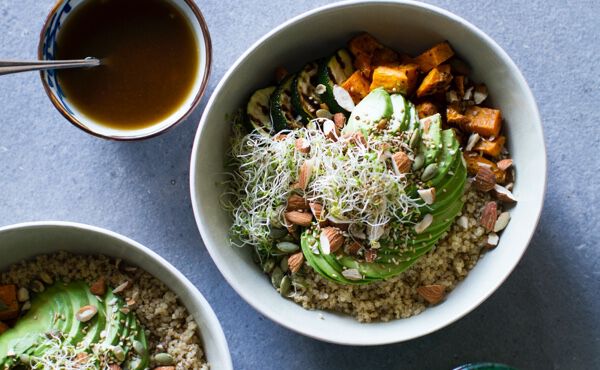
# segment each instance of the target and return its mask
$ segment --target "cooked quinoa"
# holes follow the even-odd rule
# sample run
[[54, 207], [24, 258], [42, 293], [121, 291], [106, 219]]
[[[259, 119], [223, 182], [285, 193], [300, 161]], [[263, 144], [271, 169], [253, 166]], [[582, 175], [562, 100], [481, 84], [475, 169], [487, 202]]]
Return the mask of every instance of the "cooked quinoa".
[[424, 256], [405, 272], [391, 279], [366, 285], [347, 285], [337, 284], [326, 279], [317, 273], [305, 263], [300, 274], [293, 275], [292, 280], [297, 284], [301, 284], [306, 289], [298, 288], [291, 298], [306, 309], [319, 309], [339, 312], [351, 315], [361, 322], [386, 321], [413, 316], [422, 312], [429, 305], [417, 291], [417, 287], [433, 284], [444, 285], [447, 293], [454, 289], [458, 283], [464, 279], [486, 249], [486, 241], [488, 233], [478, 222], [484, 204], [491, 199], [490, 195], [471, 188], [463, 195], [464, 206], [461, 215], [468, 219], [468, 228], [463, 228], [456, 220], [447, 234], [434, 249]]
[[[170, 290], [160, 281], [141, 269], [120, 260], [116, 260], [103, 256], [88, 256], [76, 255], [64, 252], [48, 255], [44, 255], [12, 265], [9, 270], [0, 274], [0, 284], [15, 284], [21, 287], [27, 287], [43, 273], [48, 274], [53, 280], [67, 283], [73, 281], [84, 281], [91, 284], [101, 277], [105, 278], [109, 287], [113, 289], [127, 281], [130, 282], [127, 288], [120, 294], [125, 300], [135, 300], [134, 312], [146, 331], [150, 353], [167, 352], [174, 358], [176, 370], [205, 370], [209, 368], [203, 352], [198, 326], [193, 317]], [[158, 365], [152, 362], [151, 367]]]

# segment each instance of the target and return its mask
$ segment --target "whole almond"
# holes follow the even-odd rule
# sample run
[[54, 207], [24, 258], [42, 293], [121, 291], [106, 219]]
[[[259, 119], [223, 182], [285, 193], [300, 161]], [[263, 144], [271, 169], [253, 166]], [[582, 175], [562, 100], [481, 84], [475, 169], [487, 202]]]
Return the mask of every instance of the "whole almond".
[[365, 252], [365, 260], [367, 263], [371, 263], [375, 261], [377, 257], [377, 250], [375, 249], [367, 249]]
[[311, 177], [312, 173], [312, 164], [313, 163], [308, 160], [302, 164], [299, 170], [298, 179], [298, 188], [305, 190], [307, 187]]
[[445, 286], [438, 284], [434, 284], [430, 285], [426, 285], [418, 287], [417, 290], [418, 294], [431, 304], [436, 304], [440, 302], [444, 298], [445, 294]]
[[320, 203], [312, 202], [308, 205], [310, 209], [310, 210], [317, 221], [322, 222], [325, 220], [322, 216], [323, 216], [323, 205]]
[[298, 252], [288, 257], [288, 267], [291, 272], [294, 273], [298, 272], [302, 266], [304, 262], [304, 256], [302, 252]]
[[309, 143], [308, 140], [302, 138], [298, 138], [295, 142], [295, 147], [297, 151], [304, 154], [308, 154], [309, 153], [311, 148]]
[[309, 205], [305, 198], [302, 197], [296, 194], [292, 194], [288, 199], [287, 206], [286, 210], [290, 211], [301, 210], [310, 210], [310, 209]]
[[500, 170], [505, 171], [513, 165], [513, 160], [511, 159], [502, 159], [496, 163], [496, 165]]
[[109, 367], [110, 370], [120, 370], [122, 369], [120, 365], [116, 364], [110, 364]]
[[95, 282], [91, 284], [90, 288], [90, 292], [95, 295], [98, 296], [103, 296], [106, 292], [106, 281], [104, 277], [100, 277], [100, 278], [95, 281]]
[[343, 245], [344, 241], [344, 237], [341, 232], [341, 230], [335, 227], [326, 227], [321, 230], [320, 238], [321, 246], [324, 254], [334, 253]]
[[337, 113], [333, 115], [333, 120], [335, 125], [337, 129], [341, 131], [344, 127], [346, 123], [346, 118], [344, 114], [342, 113]]
[[497, 220], [497, 204], [493, 201], [489, 201], [484, 207], [480, 219], [480, 224], [489, 232], [493, 231]]
[[496, 184], [496, 177], [493, 171], [489, 168], [480, 166], [474, 179], [474, 184], [475, 188], [483, 192], [487, 192], [493, 189]]
[[288, 222], [294, 225], [298, 225], [301, 226], [306, 227], [310, 226], [312, 221], [313, 217], [312, 213], [308, 212], [292, 211], [290, 211], [285, 213], [285, 217]]
[[408, 155], [402, 151], [398, 151], [400, 152], [397, 152], [392, 155], [392, 159], [394, 162], [399, 172], [403, 174], [411, 172], [410, 171], [412, 166], [412, 162]]

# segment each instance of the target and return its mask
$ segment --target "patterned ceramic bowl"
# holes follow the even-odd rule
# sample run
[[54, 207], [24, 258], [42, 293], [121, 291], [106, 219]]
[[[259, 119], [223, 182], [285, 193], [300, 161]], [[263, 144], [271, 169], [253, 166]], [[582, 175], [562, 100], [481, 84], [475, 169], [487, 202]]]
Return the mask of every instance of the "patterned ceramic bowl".
[[[76, 126], [91, 134], [108, 139], [121, 140], [136, 140], [156, 136], [186, 119], [198, 105], [207, 85], [211, 64], [211, 41], [206, 23], [199, 9], [192, 0], [168, 0], [178, 8], [189, 22], [195, 36], [198, 47], [199, 58], [198, 69], [192, 90], [189, 95], [175, 112], [165, 119], [150, 126], [139, 129], [129, 130], [117, 129], [102, 125], [81, 113], [69, 100], [65, 95], [54, 70], [41, 71], [41, 76], [44, 87], [53, 104], [63, 116]], [[84, 0], [58, 0], [49, 15], [42, 29], [38, 51], [38, 58], [42, 60], [53, 60], [57, 46], [57, 39], [65, 20], [76, 8], [86, 1]]]

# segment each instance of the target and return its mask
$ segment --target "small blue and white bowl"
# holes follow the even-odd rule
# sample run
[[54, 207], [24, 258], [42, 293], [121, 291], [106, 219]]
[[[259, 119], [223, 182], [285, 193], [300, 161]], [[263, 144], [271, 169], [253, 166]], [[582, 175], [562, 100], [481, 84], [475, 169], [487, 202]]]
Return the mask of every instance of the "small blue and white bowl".
[[[148, 127], [132, 130], [115, 129], [101, 124], [88, 117], [81, 112], [71, 103], [61, 88], [55, 70], [47, 70], [41, 72], [42, 81], [47, 94], [54, 105], [64, 117], [76, 126], [90, 134], [108, 139], [119, 140], [135, 140], [149, 138], [162, 133], [172, 127], [185, 120], [199, 104], [207, 85], [210, 71], [212, 51], [210, 37], [207, 25], [200, 10], [195, 4], [193, 0], [168, 0], [179, 9], [189, 22], [196, 38], [199, 62], [193, 89], [178, 110], [165, 119]], [[87, 0], [58, 0], [48, 16], [41, 32], [38, 54], [39, 60], [54, 60], [55, 50], [57, 46], [57, 40], [62, 26], [74, 9], [83, 4]]]

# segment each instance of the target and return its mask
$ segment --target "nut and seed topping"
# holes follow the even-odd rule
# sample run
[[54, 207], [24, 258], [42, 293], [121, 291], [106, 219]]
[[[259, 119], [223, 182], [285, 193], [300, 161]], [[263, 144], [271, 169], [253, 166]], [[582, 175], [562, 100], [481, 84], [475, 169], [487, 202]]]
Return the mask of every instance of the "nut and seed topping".
[[309, 212], [294, 211], [290, 211], [285, 213], [285, 219], [291, 224], [300, 226], [307, 227], [311, 225], [313, 219], [313, 215]]
[[87, 305], [82, 307], [81, 307], [76, 314], [76, 319], [81, 322], [87, 322], [89, 321], [97, 314], [98, 310], [96, 306], [92, 305]]
[[343, 245], [344, 241], [344, 237], [341, 232], [341, 230], [335, 227], [330, 226], [322, 229], [320, 236], [321, 249], [325, 255], [336, 252]]
[[299, 252], [292, 255], [288, 258], [288, 267], [290, 271], [290, 272], [295, 273], [299, 271], [302, 266], [304, 262], [304, 256], [302, 252]]
[[494, 226], [494, 227], [493, 231], [497, 233], [505, 229], [508, 224], [510, 220], [510, 213], [508, 212], [502, 212], [498, 217]]
[[412, 167], [412, 162], [408, 155], [402, 151], [398, 151], [400, 152], [397, 152], [392, 155], [392, 159], [399, 173], [404, 174], [409, 173]]
[[490, 201], [484, 206], [480, 220], [480, 224], [489, 232], [493, 231], [497, 218], [497, 205], [495, 201]]
[[438, 284], [433, 284], [431, 285], [426, 285], [418, 287], [417, 290], [418, 294], [431, 304], [436, 304], [440, 302], [445, 296], [445, 286]]
[[474, 179], [474, 184], [475, 188], [481, 191], [486, 192], [490, 191], [495, 188], [496, 182], [496, 177], [493, 171], [489, 168], [480, 166]]

